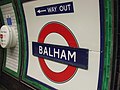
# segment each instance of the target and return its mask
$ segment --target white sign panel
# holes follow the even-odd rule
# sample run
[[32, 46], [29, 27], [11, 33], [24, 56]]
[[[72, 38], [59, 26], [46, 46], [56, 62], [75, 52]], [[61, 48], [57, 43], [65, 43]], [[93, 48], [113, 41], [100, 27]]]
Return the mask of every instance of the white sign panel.
[[46, 87], [48, 86], [61, 90], [73, 90], [73, 88], [75, 88], [85, 90], [97, 90], [99, 81], [100, 68], [100, 58], [101, 42], [100, 37], [101, 39], [100, 19], [100, 15], [99, 0], [63, 0], [36, 0], [29, 2], [23, 3], [23, 5], [25, 16], [27, 26], [28, 42], [28, 48], [29, 54], [28, 59], [27, 76], [28, 76], [40, 82], [44, 83]]

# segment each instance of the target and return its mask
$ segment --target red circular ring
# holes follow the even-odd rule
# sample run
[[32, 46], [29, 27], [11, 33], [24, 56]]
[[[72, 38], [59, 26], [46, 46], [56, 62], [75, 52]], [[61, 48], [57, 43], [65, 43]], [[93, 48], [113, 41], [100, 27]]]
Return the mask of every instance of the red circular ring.
[[[51, 33], [57, 33], [64, 37], [70, 47], [74, 47], [77, 48], [78, 46], [77, 42], [76, 41], [76, 40], [73, 35], [67, 27], [62, 24], [61, 24], [57, 22], [51, 22], [47, 24], [42, 28], [42, 29], [40, 33], [38, 38], [38, 42], [43, 43], [44, 43], [44, 41], [47, 35]], [[51, 70], [49, 68], [46, 64], [44, 60], [44, 58], [39, 58], [39, 62], [44, 73], [49, 79], [55, 82], [59, 83], [64, 82], [72, 78], [75, 73], [77, 69], [76, 67], [70, 66], [68, 65], [66, 69], [64, 71], [60, 72], [54, 72]]]

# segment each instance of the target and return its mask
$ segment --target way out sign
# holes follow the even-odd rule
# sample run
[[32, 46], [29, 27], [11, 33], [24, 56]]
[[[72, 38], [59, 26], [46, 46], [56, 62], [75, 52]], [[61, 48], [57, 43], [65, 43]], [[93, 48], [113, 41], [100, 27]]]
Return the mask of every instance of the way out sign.
[[39, 7], [37, 7], [35, 8], [36, 16], [46, 15], [57, 14], [69, 13], [73, 13], [74, 12], [73, 3], [74, 2], [64, 2], [66, 3], [62, 3], [50, 5]]
[[[101, 84], [101, 78], [102, 74], [100, 70], [102, 70], [101, 64], [103, 59], [102, 54], [103, 45], [102, 30], [101, 28], [102, 24], [100, 21], [101, 16], [100, 15], [100, 6], [99, 0], [72, 0], [74, 1], [66, 0], [67, 1], [59, 0], [52, 0], [48, 2], [47, 0], [42, 1], [38, 0], [34, 1], [32, 1], [24, 3], [23, 4], [23, 5], [25, 16], [27, 26], [28, 38], [28, 60], [26, 68], [26, 74], [30, 79], [32, 82], [36, 82], [39, 85], [51, 90], [55, 89], [64, 90], [71, 90], [74, 88], [85, 90], [96, 90], [100, 88]], [[36, 86], [34, 87], [38, 87], [40, 86]]]

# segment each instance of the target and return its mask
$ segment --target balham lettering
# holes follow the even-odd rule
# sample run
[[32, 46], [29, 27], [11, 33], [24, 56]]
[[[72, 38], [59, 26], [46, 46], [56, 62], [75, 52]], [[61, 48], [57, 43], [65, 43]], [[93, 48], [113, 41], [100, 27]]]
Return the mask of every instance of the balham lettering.
[[53, 49], [52, 51], [50, 47], [45, 47], [39, 46], [39, 54], [42, 55], [43, 55], [55, 58], [56, 56], [57, 58], [62, 60], [63, 59], [68, 61], [73, 60], [73, 62], [76, 62], [76, 52], [74, 51], [75, 52], [70, 52], [72, 51], [61, 49], [63, 50], [54, 48]]

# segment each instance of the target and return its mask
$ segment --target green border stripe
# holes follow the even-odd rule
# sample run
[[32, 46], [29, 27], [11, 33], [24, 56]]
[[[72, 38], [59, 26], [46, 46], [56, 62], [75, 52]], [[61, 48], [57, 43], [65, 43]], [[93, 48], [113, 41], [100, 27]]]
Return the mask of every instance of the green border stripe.
[[[18, 16], [16, 12], [17, 12], [16, 8], [14, 7], [18, 7], [14, 5], [16, 4], [13, 2], [13, 6], [15, 14], [17, 25], [18, 36], [19, 44], [19, 55], [18, 68], [17, 75], [19, 78], [20, 71], [21, 59], [22, 55], [21, 54], [22, 47], [21, 49], [21, 41], [20, 34], [21, 32], [19, 22]], [[14, 1], [15, 0], [13, 0], [13, 1]]]
[[4, 23], [4, 21], [1, 9], [0, 7], [0, 17], [1, 21], [0, 19], [2, 26]]
[[[19, 57], [18, 61], [19, 59], [18, 64], [18, 71], [16, 72], [6, 67], [5, 68], [6, 63], [7, 49], [4, 49], [4, 55], [3, 68], [3, 72], [4, 72], [13, 77], [18, 78], [19, 76], [20, 71], [21, 59], [21, 46], [20, 48], [21, 44], [20, 40], [21, 42], [20, 37], [20, 33], [19, 35], [20, 31], [19, 26], [18, 20], [19, 22], [17, 15], [15, 7], [16, 7], [13, 0], [4, 0], [4, 3], [3, 0], [1, 3], [0, 1], [0, 5], [4, 5], [7, 4], [12, 3], [15, 14], [15, 16], [17, 24], [18, 33], [19, 47], [19, 55], [18, 59]], [[3, 17], [1, 14], [2, 18], [1, 16], [2, 20], [4, 22]], [[3, 24], [4, 24], [4, 23], [3, 23]]]
[[1, 1], [0, 2], [0, 7], [2, 5], [7, 4], [12, 2], [12, 0], [3, 0]]
[[104, 66], [103, 81], [102, 90], [109, 90], [109, 85], [110, 83], [109, 84], [110, 78], [110, 70], [111, 66], [110, 68], [112, 53], [112, 47], [113, 43], [112, 34], [112, 1], [110, 0], [105, 0], [104, 3], [105, 17], [105, 47], [104, 62]]
[[22, 27], [24, 31], [23, 30], [24, 42], [24, 56], [25, 54], [24, 59], [24, 65], [22, 70], [23, 70], [22, 76], [22, 80], [27, 83], [30, 84], [30, 85], [35, 87], [36, 88], [43, 90], [51, 90], [49, 89], [48, 88], [33, 80], [28, 78], [26, 74], [27, 62], [27, 38], [26, 34], [27, 36], [26, 30], [27, 32], [25, 25], [26, 27], [25, 20], [22, 9], [22, 5], [20, 0], [16, 0], [18, 1], [18, 5], [20, 13], [21, 18], [22, 20], [21, 19], [22, 23]]

